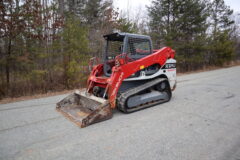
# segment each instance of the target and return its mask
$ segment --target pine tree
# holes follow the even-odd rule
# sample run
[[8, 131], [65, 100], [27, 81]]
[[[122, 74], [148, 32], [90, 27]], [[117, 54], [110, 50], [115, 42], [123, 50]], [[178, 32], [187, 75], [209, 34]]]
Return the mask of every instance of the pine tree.
[[211, 17], [211, 24], [212, 36], [208, 39], [210, 39], [209, 48], [210, 49], [209, 56], [209, 63], [211, 64], [222, 65], [226, 62], [229, 62], [234, 56], [234, 41], [232, 38], [232, 34], [234, 30], [233, 26], [234, 22], [231, 18], [232, 13], [233, 15], [233, 10], [229, 9], [231, 8], [225, 4], [224, 0], [214, 0], [211, 4], [211, 11], [210, 9]]
[[176, 0], [156, 0], [152, 1], [152, 4], [148, 9], [150, 20], [149, 26], [150, 26], [151, 33], [153, 40], [157, 43], [157, 47], [159, 47], [159, 44], [162, 43], [170, 44], [171, 39], [173, 39], [174, 29], [175, 22], [176, 18], [176, 14], [177, 10], [176, 11], [177, 5], [178, 5]]
[[128, 20], [126, 19], [128, 18], [122, 18], [124, 17], [120, 18], [117, 20], [117, 24], [116, 29], [117, 29], [121, 32], [133, 33], [137, 33], [138, 31], [137, 24]]
[[117, 14], [114, 10], [113, 8], [113, 4], [112, 0], [88, 0], [86, 4], [86, 6], [84, 12], [85, 21], [84, 21], [86, 26], [88, 26], [89, 30], [88, 38], [90, 43], [89, 42], [89, 47], [91, 50], [91, 54], [100, 58], [101, 55], [103, 50], [104, 42], [102, 36], [106, 34], [111, 33], [115, 27], [116, 20]]
[[63, 31], [63, 45], [64, 43], [63, 50], [63, 65], [65, 84], [67, 88], [72, 88], [70, 87], [76, 86], [76, 84], [81, 82], [83, 79], [81, 70], [82, 70], [84, 66], [87, 66], [89, 58], [90, 57], [86, 54], [88, 51], [88, 49], [87, 28], [80, 25], [82, 23], [78, 20], [77, 20], [73, 17], [69, 17], [65, 23], [65, 27]]
[[[151, 7], [148, 8], [150, 19], [150, 24], [151, 34], [153, 35], [155, 42], [162, 44], [157, 46], [165, 46], [167, 45], [173, 47], [177, 52], [177, 58], [182, 67], [186, 70], [194, 69], [193, 67], [202, 63], [203, 63], [203, 53], [205, 48], [203, 44], [206, 38], [207, 22], [208, 10], [205, 1], [191, 0], [187, 0], [183, 1], [179, 0], [154, 0]], [[198, 59], [197, 63], [196, 63], [195, 59]]]

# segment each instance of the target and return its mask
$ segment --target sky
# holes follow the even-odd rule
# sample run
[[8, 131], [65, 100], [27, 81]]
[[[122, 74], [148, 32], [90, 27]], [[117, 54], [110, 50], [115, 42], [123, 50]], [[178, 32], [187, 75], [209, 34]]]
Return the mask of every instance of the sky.
[[[125, 9], [125, 12], [128, 8], [129, 9], [133, 11], [135, 10], [139, 10], [140, 7], [143, 14], [146, 10], [146, 7], [144, 6], [149, 5], [151, 4], [151, 0], [114, 0], [114, 6], [119, 9], [124, 11]], [[233, 12], [240, 12], [240, 0], [225, 0], [225, 3], [229, 6], [231, 6], [229, 7], [235, 11]], [[135, 14], [139, 12], [131, 12]]]
[[143, 11], [146, 11], [146, 5], [150, 5], [151, 4], [151, 0], [114, 0], [114, 6], [120, 10], [126, 11], [127, 10], [139, 10], [140, 7]]
[[240, 0], [225, 0], [225, 2], [229, 7], [230, 5], [230, 8], [234, 10], [236, 12], [240, 12]]

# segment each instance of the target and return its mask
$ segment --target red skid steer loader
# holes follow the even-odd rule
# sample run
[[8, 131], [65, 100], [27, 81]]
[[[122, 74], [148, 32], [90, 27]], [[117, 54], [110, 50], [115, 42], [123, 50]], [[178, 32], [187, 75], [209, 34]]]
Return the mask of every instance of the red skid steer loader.
[[87, 88], [81, 91], [77, 91], [57, 103], [57, 110], [81, 127], [85, 127], [91, 124], [109, 119], [112, 117], [112, 110], [116, 108], [125, 113], [129, 113], [162, 103], [167, 102], [171, 99], [172, 93], [176, 86], [176, 60], [174, 59], [175, 51], [167, 47], [157, 50], [152, 50], [152, 42], [149, 36], [125, 33], [114, 33], [103, 36], [106, 41], [105, 50], [103, 56], [103, 63], [93, 67], [87, 82]]

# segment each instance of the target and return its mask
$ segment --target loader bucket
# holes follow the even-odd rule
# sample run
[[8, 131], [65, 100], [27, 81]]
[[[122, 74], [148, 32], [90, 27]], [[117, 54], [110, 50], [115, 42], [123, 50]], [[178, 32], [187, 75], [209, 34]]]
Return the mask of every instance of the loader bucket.
[[82, 92], [76, 92], [68, 96], [59, 102], [58, 102], [56, 107], [57, 111], [61, 112], [64, 116], [68, 118], [82, 128], [92, 124], [112, 118], [112, 112], [109, 104], [107, 100], [90, 95], [86, 95], [84, 91]]

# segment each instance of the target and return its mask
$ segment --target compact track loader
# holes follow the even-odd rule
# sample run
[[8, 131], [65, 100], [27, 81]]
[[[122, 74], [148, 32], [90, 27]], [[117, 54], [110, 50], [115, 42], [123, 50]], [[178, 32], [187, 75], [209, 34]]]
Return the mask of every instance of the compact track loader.
[[116, 108], [125, 113], [129, 113], [162, 103], [167, 102], [171, 99], [172, 93], [176, 86], [176, 60], [174, 59], [175, 51], [168, 47], [157, 50], [152, 50], [152, 42], [149, 36], [125, 33], [115, 33], [103, 36], [106, 41], [105, 50], [103, 56], [103, 63], [93, 66], [87, 82], [87, 87], [85, 90], [77, 91], [57, 103], [57, 110], [81, 127], [85, 127], [94, 123], [109, 119], [112, 117], [112, 110]]

